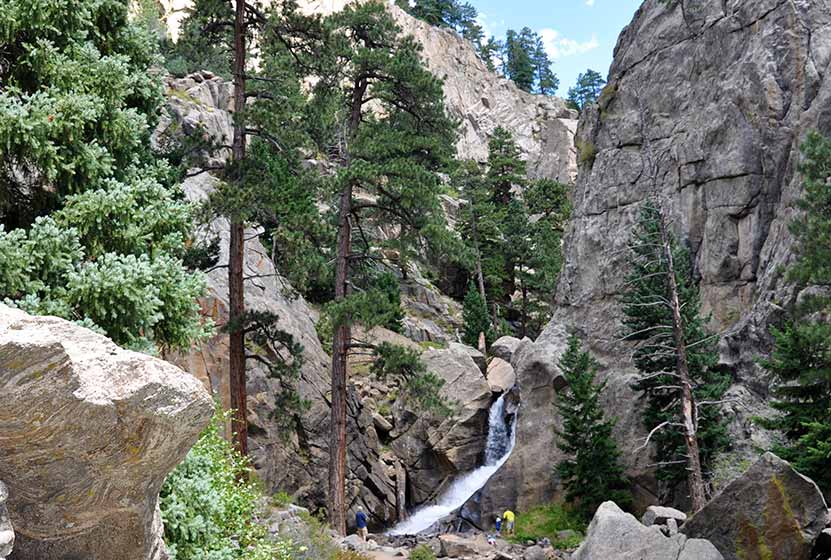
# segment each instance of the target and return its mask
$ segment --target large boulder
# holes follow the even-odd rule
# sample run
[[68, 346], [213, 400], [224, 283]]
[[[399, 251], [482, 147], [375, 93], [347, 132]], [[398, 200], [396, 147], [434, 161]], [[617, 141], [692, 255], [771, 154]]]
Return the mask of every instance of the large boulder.
[[496, 357], [491, 359], [487, 367], [487, 380], [493, 393], [504, 393], [511, 390], [516, 383], [516, 374], [513, 367], [510, 363], [502, 359]]
[[688, 536], [709, 539], [722, 553], [727, 560], [765, 559], [810, 560], [812, 547], [828, 523], [828, 508], [820, 491], [814, 482], [797, 472], [785, 461], [770, 453], [766, 453], [742, 476], [727, 486], [701, 510], [691, 517], [680, 529]]
[[[795, 296], [782, 275], [794, 253], [788, 225], [798, 212], [794, 201], [803, 194], [799, 170], [800, 146], [810, 129], [831, 134], [831, 5], [827, 0], [805, 1], [757, 0], [753, 1], [645, 0], [620, 36], [606, 86], [597, 104], [583, 110], [576, 140], [581, 162], [573, 199], [575, 211], [564, 244], [564, 265], [558, 285], [553, 323], [569, 325], [585, 335], [593, 352], [605, 363], [604, 377], [627, 376], [632, 348], [620, 341], [620, 295], [625, 286], [628, 254], [626, 246], [644, 200], [657, 194], [663, 202], [676, 237], [690, 250], [705, 315], [712, 313], [712, 331], [724, 334], [719, 348], [721, 365], [730, 369], [739, 384], [729, 394], [737, 399], [725, 408], [736, 450], [749, 457], [757, 446], [766, 446], [768, 435], [751, 418], [765, 413], [766, 378], [757, 361], [770, 347], [769, 324], [779, 322]], [[637, 393], [628, 389], [608, 410], [624, 424], [635, 425]], [[631, 474], [636, 474], [638, 455], [631, 453], [646, 433], [618, 439]], [[644, 174], [644, 166], [655, 163], [656, 170]]]
[[167, 474], [181, 461], [213, 414], [213, 402], [201, 382], [174, 366], [151, 356], [123, 350], [103, 336], [62, 319], [32, 316], [0, 304], [0, 478], [9, 485], [9, 514], [16, 530], [14, 560], [71, 560], [81, 558], [95, 560], [159, 560], [165, 557], [158, 503], [159, 490]]
[[614, 558], [616, 560], [723, 560], [722, 556], [714, 546], [706, 540], [690, 539], [680, 534], [669, 537], [665, 536], [657, 526], [648, 527], [643, 525], [632, 515], [624, 512], [613, 502], [605, 502], [597, 510], [588, 529], [585, 540], [574, 554], [571, 560], [606, 560]]
[[501, 337], [491, 344], [490, 353], [495, 357], [510, 363], [512, 360], [514, 353], [522, 341], [520, 339], [510, 336]]
[[14, 543], [14, 531], [10, 520], [6, 503], [8, 499], [8, 490], [4, 483], [0, 480], [0, 560], [6, 558], [12, 551]]

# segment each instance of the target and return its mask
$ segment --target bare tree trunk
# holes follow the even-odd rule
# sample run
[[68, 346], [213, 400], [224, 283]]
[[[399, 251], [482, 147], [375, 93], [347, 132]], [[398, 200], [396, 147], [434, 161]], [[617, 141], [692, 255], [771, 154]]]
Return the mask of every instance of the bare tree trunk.
[[[338, 325], [334, 332], [332, 349], [330, 450], [328, 507], [330, 524], [335, 531], [342, 535], [346, 534], [346, 508], [345, 489], [347, 442], [347, 359], [351, 338], [351, 324], [349, 318], [344, 318], [342, 324]], [[353, 210], [352, 203], [352, 185], [349, 181], [342, 189], [339, 210], [335, 286], [335, 300], [340, 301], [347, 297], [349, 291], [352, 226], [350, 221]], [[353, 138], [361, 121], [361, 113], [368, 84], [365, 80], [360, 80], [353, 90], [348, 135], [349, 142]], [[346, 162], [348, 166], [350, 159], [347, 145]]]
[[482, 265], [481, 252], [478, 233], [478, 218], [475, 211], [472, 207], [471, 210], [472, 222], [471, 227], [473, 239], [476, 250], [476, 264], [475, 262], [478, 287], [485, 307], [487, 308], [487, 299], [483, 274]]
[[[351, 334], [351, 326], [347, 320], [335, 328], [333, 343], [331, 386], [331, 422], [329, 478], [329, 517], [332, 528], [343, 536], [346, 532], [345, 501], [346, 457], [347, 437], [347, 357]], [[338, 230], [338, 248], [336, 264], [335, 300], [342, 300], [348, 294], [349, 256], [351, 249], [351, 226], [350, 221], [352, 190], [351, 186], [346, 186], [341, 194], [340, 210]]]
[[[232, 428], [237, 451], [243, 455], [248, 454], [246, 376], [245, 369], [245, 348], [243, 319], [245, 310], [243, 269], [244, 251], [244, 222], [238, 217], [233, 216], [231, 222], [229, 252], [229, 322], [231, 326], [229, 351], [231, 408], [233, 409]], [[234, 172], [240, 180], [241, 167], [245, 156], [245, 130], [243, 113], [245, 108], [245, 59], [246, 53], [245, 0], [236, 0], [234, 31], [234, 130], [232, 155], [234, 163]]]
[[673, 316], [673, 331], [676, 347], [676, 368], [681, 384], [681, 410], [684, 429], [684, 435], [687, 452], [688, 483], [693, 512], [697, 512], [706, 505], [706, 500], [697, 435], [697, 424], [695, 402], [689, 372], [683, 321], [672, 252], [666, 225], [662, 213], [659, 217], [662, 246], [668, 269], [668, 280], [670, 292], [670, 300]]

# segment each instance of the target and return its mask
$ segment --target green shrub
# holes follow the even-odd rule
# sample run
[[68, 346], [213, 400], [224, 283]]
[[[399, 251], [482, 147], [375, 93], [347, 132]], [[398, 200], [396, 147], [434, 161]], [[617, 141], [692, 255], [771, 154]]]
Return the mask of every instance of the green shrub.
[[436, 560], [436, 556], [432, 549], [425, 545], [418, 545], [410, 554], [410, 560]]
[[[582, 539], [581, 535], [585, 532], [586, 526], [579, 513], [562, 504], [551, 504], [536, 507], [526, 512], [516, 514], [515, 535], [510, 539], [515, 542], [524, 542], [529, 540], [538, 541], [547, 537], [557, 548], [572, 548], [575, 540], [579, 543]], [[558, 532], [571, 529], [579, 534], [577, 538], [570, 538], [560, 542]]]
[[166, 479], [160, 495], [160, 506], [165, 528], [164, 536], [171, 560], [291, 560], [295, 558], [292, 544], [288, 541], [274, 543], [270, 540], [265, 527], [257, 523], [258, 503], [262, 496], [255, 483], [245, 481], [250, 469], [248, 460], [239, 455], [222, 436], [222, 429], [228, 417], [227, 413], [218, 412], [185, 459]]

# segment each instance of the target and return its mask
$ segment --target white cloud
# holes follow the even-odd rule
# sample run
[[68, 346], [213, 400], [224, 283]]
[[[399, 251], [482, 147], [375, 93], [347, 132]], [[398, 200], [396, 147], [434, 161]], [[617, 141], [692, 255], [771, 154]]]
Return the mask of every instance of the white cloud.
[[597, 36], [593, 34], [590, 40], [582, 42], [562, 36], [559, 31], [548, 28], [540, 30], [539, 34], [543, 41], [546, 50], [550, 57], [554, 60], [588, 52], [600, 46]]
[[595, 0], [585, 0], [586, 5], [590, 7], [594, 6]]

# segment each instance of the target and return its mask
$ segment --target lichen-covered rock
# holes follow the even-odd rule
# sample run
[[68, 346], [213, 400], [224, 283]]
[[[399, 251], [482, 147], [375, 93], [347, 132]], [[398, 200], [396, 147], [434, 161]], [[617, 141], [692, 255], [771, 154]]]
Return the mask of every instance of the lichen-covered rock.
[[613, 502], [604, 502], [597, 510], [588, 529], [585, 540], [574, 554], [572, 560], [680, 560], [723, 560], [722, 554], [709, 542], [702, 539], [689, 539], [682, 534], [666, 537], [657, 526], [646, 527], [630, 514], [624, 512]]
[[812, 547], [828, 523], [828, 508], [820, 491], [814, 482], [795, 471], [789, 464], [771, 453], [766, 453], [742, 476], [731, 483], [682, 526], [681, 530], [686, 535], [710, 540], [728, 560], [765, 559], [811, 560]]
[[0, 476], [9, 486], [8, 510], [16, 531], [14, 560], [69, 560], [81, 558], [99, 560], [160, 560], [165, 558], [157, 495], [166, 476], [183, 457], [211, 418], [213, 403], [199, 380], [158, 358], [120, 349], [107, 338], [64, 320], [51, 317], [34, 317], [0, 304]]
[[14, 531], [10, 520], [6, 503], [8, 499], [8, 490], [4, 483], [0, 480], [0, 560], [4, 559], [12, 552], [14, 544]]

